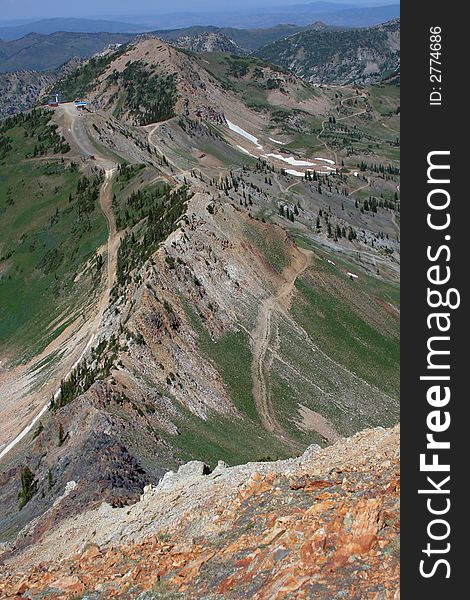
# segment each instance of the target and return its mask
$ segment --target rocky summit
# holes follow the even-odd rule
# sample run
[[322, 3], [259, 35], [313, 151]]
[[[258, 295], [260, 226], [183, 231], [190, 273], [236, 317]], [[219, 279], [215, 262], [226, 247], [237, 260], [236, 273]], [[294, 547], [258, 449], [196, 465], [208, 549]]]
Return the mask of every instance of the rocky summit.
[[[221, 461], [212, 472], [201, 462], [193, 461], [168, 474], [157, 487], [147, 486], [139, 501], [131, 507], [113, 508], [108, 504], [63, 522], [58, 529], [38, 541], [34, 547], [20, 554], [4, 555], [0, 597], [51, 598], [244, 598], [263, 599], [347, 597], [352, 600], [398, 598], [399, 552], [399, 428], [367, 430], [323, 450], [313, 445], [300, 457], [271, 463], [255, 463], [229, 468]], [[24, 570], [35, 554], [35, 566]], [[32, 527], [27, 535], [38, 536]]]

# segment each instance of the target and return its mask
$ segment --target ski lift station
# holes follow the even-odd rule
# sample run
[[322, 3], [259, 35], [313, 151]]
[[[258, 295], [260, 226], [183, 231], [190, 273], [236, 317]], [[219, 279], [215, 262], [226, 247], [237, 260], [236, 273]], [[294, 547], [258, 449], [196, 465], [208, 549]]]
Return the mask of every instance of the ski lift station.
[[57, 94], [53, 94], [49, 99], [48, 104], [49, 107], [56, 107], [59, 105], [60, 101], [60, 95], [56, 93]]

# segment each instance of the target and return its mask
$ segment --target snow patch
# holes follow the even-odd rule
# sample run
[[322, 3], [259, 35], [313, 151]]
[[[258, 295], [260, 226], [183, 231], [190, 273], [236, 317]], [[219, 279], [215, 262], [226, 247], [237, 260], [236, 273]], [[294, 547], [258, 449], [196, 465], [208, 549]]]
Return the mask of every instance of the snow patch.
[[315, 163], [303, 160], [298, 160], [293, 157], [285, 157], [281, 155], [275, 154], [268, 154], [265, 156], [275, 158], [279, 160], [283, 161], [293, 166], [302, 166], [306, 167], [311, 166], [313, 167], [316, 166]]
[[227, 124], [230, 129], [250, 141], [260, 149], [264, 148], [259, 144], [259, 142], [258, 138], [257, 138], [240, 127], [231, 122], [230, 120], [226, 119]]
[[319, 157], [315, 157], [315, 160], [322, 161], [327, 163], [333, 165], [335, 164], [333, 160], [323, 158]]
[[347, 275], [351, 277], [356, 279], [357, 278], [359, 277], [357, 275], [350, 272], [347, 272]]
[[306, 173], [298, 171], [291, 169], [289, 169], [285, 171], [287, 174], [299, 177], [304, 177]]
[[284, 143], [284, 142], [274, 139], [270, 137], [269, 140], [277, 144], [283, 145]]
[[254, 158], [258, 158], [258, 157], [254, 155], [244, 148], [242, 146], [238, 145], [237, 144], [237, 148], [244, 153]]

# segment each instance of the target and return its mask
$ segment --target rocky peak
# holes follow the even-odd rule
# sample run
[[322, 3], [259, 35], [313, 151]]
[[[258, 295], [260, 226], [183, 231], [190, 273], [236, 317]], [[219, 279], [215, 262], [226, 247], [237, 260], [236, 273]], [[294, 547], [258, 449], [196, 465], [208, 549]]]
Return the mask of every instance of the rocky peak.
[[[214, 594], [227, 598], [330, 598], [334, 597], [398, 599], [399, 555], [399, 430], [367, 430], [323, 450], [314, 445], [298, 458], [269, 463], [254, 463], [228, 468], [220, 463], [211, 474], [203, 462], [194, 461], [180, 467], [177, 473], [167, 474], [157, 487], [148, 487], [137, 503], [130, 507], [113, 508], [107, 504], [64, 522], [27, 552], [5, 556], [0, 594], [4, 597], [27, 593], [31, 599], [46, 594], [93, 594], [93, 598], [161, 598], [163, 593], [176, 598], [199, 598]], [[21, 566], [31, 564], [33, 551], [36, 565], [24, 573]]]
[[244, 52], [237, 44], [222, 33], [218, 32], [203, 32], [202, 34], [195, 36], [181, 36], [174, 41], [174, 45], [180, 48], [195, 52], [221, 52], [244, 53]]

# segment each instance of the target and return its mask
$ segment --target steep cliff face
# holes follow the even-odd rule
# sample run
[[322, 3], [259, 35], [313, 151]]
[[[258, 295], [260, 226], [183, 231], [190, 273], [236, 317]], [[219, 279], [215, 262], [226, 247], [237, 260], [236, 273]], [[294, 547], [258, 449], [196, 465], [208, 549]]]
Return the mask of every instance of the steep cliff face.
[[[3, 577], [0, 592], [6, 598], [20, 593], [36, 599], [48, 593], [66, 597], [78, 594], [100, 598], [247, 598], [265, 599], [346, 597], [356, 600], [367, 598], [398, 599], [399, 554], [399, 430], [367, 430], [323, 450], [314, 445], [298, 458], [269, 463], [254, 463], [228, 469], [222, 462], [210, 473], [203, 463], [193, 462], [180, 467], [177, 473], [169, 473], [157, 487], [147, 487], [138, 502], [131, 507], [113, 508], [107, 503], [76, 518], [65, 519], [60, 526], [38, 541], [33, 549], [4, 556]], [[36, 567], [23, 571], [33, 561]]]

